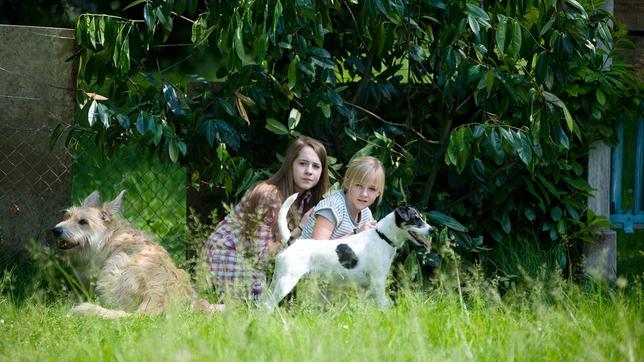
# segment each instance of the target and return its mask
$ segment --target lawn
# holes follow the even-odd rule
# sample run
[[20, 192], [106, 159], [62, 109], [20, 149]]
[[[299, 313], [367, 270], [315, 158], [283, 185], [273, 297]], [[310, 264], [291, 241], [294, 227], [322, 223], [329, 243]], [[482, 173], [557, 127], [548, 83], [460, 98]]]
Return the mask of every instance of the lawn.
[[111, 361], [200, 361], [207, 360], [260, 361], [436, 361], [448, 360], [503, 361], [509, 360], [530, 361], [639, 361], [644, 355], [644, 301], [641, 280], [622, 289], [608, 289], [597, 286], [580, 286], [555, 278], [545, 282], [529, 282], [501, 297], [487, 287], [467, 288], [463, 304], [456, 292], [440, 286], [427, 291], [401, 292], [394, 306], [383, 311], [355, 299], [324, 306], [302, 302], [279, 308], [271, 315], [251, 306], [233, 304], [225, 313], [210, 315], [184, 310], [175, 310], [163, 316], [109, 320], [66, 316], [71, 303], [61, 299], [47, 302], [35, 295], [16, 306], [4, 292], [0, 298], [0, 360], [15, 361], [32, 360]]

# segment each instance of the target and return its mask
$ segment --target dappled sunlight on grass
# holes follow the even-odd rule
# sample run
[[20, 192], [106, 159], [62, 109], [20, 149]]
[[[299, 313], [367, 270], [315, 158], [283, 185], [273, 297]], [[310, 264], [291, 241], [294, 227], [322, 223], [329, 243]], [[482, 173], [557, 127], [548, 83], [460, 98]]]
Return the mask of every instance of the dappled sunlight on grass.
[[644, 336], [642, 279], [632, 281], [622, 290], [591, 284], [580, 286], [555, 278], [547, 282], [537, 279], [527, 280], [501, 298], [497, 293], [469, 288], [464, 295], [464, 305], [455, 290], [439, 287], [425, 292], [404, 290], [397, 293], [393, 307], [382, 311], [361, 299], [350, 298], [329, 304], [309, 303], [302, 297], [268, 315], [261, 309], [241, 303], [231, 303], [226, 312], [212, 315], [180, 309], [158, 317], [141, 316], [120, 320], [106, 320], [66, 316], [72, 302], [58, 301], [46, 303], [35, 297], [18, 306], [5, 296], [0, 298], [0, 354], [9, 360], [191, 360], [334, 360], [345, 361], [368, 360], [465, 360], [490, 361], [514, 359], [519, 360], [556, 360], [633, 361], [644, 352]]

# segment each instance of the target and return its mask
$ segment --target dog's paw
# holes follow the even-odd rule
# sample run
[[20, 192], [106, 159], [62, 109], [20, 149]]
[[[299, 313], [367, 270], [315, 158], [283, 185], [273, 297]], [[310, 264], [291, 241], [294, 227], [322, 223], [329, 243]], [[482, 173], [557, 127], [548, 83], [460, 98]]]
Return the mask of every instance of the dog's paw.
[[96, 306], [95, 305], [90, 303], [85, 302], [80, 304], [79, 304], [72, 307], [69, 312], [68, 315], [94, 315], [96, 310]]
[[130, 314], [124, 311], [118, 310], [114, 310], [106, 309], [98, 305], [90, 303], [85, 302], [72, 307], [68, 315], [81, 316], [98, 316], [104, 318], [120, 318], [129, 316]]
[[222, 312], [226, 309], [224, 304], [212, 304], [207, 301], [204, 299], [200, 299], [198, 300], [193, 302], [192, 306], [194, 310], [203, 311], [210, 313], [213, 313]]

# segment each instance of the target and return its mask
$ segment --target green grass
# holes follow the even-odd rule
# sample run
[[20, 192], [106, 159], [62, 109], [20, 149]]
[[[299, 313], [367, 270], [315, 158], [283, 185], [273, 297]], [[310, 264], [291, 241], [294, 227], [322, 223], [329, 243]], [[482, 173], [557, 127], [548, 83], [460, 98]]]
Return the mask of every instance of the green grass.
[[0, 296], [0, 360], [15, 361], [49, 360], [94, 361], [128, 360], [155, 361], [186, 361], [217, 360], [246, 361], [436, 361], [448, 360], [503, 361], [509, 360], [530, 361], [637, 361], [644, 355], [644, 297], [640, 283], [615, 291], [595, 286], [581, 287], [556, 279], [547, 283], [533, 281], [501, 298], [489, 289], [466, 293], [466, 303], [462, 305], [457, 293], [439, 287], [429, 292], [407, 292], [399, 296], [395, 307], [382, 311], [355, 299], [328, 307], [300, 303], [280, 308], [271, 316], [253, 307], [238, 305], [221, 314], [207, 315], [186, 310], [177, 310], [159, 317], [135, 317], [113, 321], [93, 318], [66, 316], [71, 302], [44, 303], [37, 297], [18, 306], [5, 296]]

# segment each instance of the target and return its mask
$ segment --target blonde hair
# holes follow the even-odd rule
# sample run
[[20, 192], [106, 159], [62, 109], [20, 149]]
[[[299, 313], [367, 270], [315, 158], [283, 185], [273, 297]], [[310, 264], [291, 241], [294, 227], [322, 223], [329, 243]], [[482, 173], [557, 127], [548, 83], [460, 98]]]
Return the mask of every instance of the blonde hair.
[[382, 201], [384, 191], [385, 179], [385, 172], [381, 161], [374, 157], [370, 156], [360, 156], [362, 157], [357, 157], [350, 161], [343, 182], [343, 187], [346, 192], [351, 185], [358, 184], [365, 184], [368, 179], [373, 178], [375, 182], [378, 193], [379, 191], [378, 204]]

